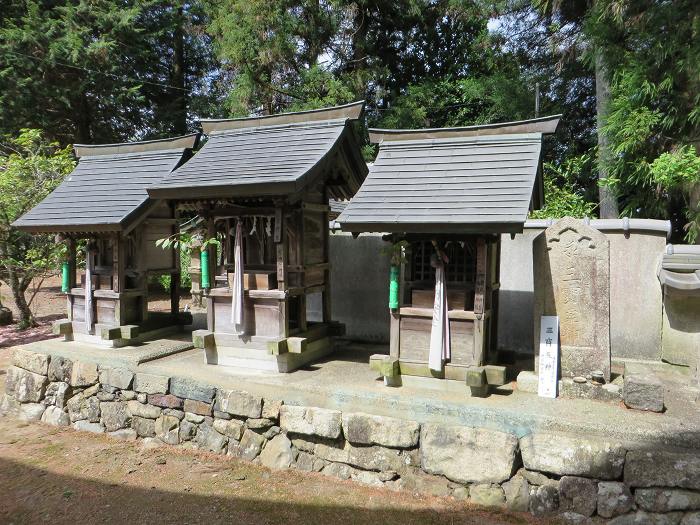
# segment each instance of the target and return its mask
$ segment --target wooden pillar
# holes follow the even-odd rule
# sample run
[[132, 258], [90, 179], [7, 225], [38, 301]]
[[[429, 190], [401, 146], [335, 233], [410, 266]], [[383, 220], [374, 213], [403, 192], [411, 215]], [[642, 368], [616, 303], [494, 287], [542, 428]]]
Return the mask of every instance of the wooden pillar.
[[[111, 238], [112, 250], [112, 291], [118, 294], [122, 293], [125, 287], [125, 242], [118, 233]], [[122, 325], [122, 320], [126, 319], [126, 311], [125, 313], [126, 304], [119, 296], [115, 301], [114, 309], [115, 321], [117, 325]]]
[[[324, 323], [330, 323], [332, 319], [331, 278], [331, 271], [329, 247], [329, 215], [328, 211], [325, 211], [322, 216], [322, 236], [324, 259], [328, 266], [324, 271], [324, 288], [322, 294], [322, 319]], [[324, 203], [328, 204], [328, 192], [324, 190]]]
[[390, 311], [390, 356], [398, 358], [400, 357], [400, 315], [399, 311]]
[[[288, 263], [288, 242], [287, 227], [283, 209], [279, 204], [275, 210], [275, 221], [274, 240], [276, 244], [276, 253], [277, 275], [278, 289], [281, 291], [286, 291], [288, 287], [287, 269]], [[279, 302], [280, 311], [279, 314], [279, 337], [288, 337], [289, 333], [289, 306], [288, 299], [285, 298]]]
[[474, 311], [475, 315], [474, 326], [474, 364], [478, 366], [482, 365], [484, 360], [484, 308], [486, 285], [487, 257], [487, 246], [484, 238], [480, 236], [477, 240], [476, 267], [476, 273], [474, 303]]
[[73, 299], [72, 290], [76, 285], [77, 281], [76, 240], [72, 237], [67, 239], [67, 260], [69, 268], [69, 290], [66, 295], [67, 299], [67, 318], [72, 321], [73, 317]]
[[[173, 258], [173, 265], [175, 272], [171, 274], [170, 290], [171, 314], [175, 317], [179, 314], [180, 287], [181, 275], [180, 247], [173, 247]], [[173, 236], [179, 232], [178, 215], [177, 210], [174, 204], [171, 204], [171, 207], [173, 218], [177, 221], [173, 224], [172, 231]]]

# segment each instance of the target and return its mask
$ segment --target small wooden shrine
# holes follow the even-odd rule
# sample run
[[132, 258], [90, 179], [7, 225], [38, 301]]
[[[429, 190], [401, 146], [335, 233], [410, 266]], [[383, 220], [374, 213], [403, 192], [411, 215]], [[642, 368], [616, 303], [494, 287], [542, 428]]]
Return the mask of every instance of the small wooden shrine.
[[[58, 242], [66, 242], [68, 255], [64, 264], [62, 290], [67, 296], [67, 320], [55, 323], [53, 332], [68, 339], [118, 346], [176, 331], [191, 322], [191, 315], [179, 312], [180, 259], [178, 250], [157, 247], [154, 241], [177, 233], [178, 223], [175, 207], [167, 203], [149, 198], [145, 188], [164, 177], [188, 159], [199, 138], [199, 133], [170, 139], [107, 145], [75, 145], [74, 149], [79, 161], [74, 171], [44, 200], [12, 225], [31, 233], [56, 233]], [[170, 312], [148, 312], [148, 286], [149, 276], [171, 275]], [[84, 269], [78, 270], [78, 259]]]
[[[355, 127], [364, 107], [362, 102], [332, 108], [249, 118], [201, 121], [209, 140], [189, 162], [149, 190], [150, 197], [166, 199], [183, 212], [200, 217], [204, 227], [199, 236], [205, 247], [201, 260], [201, 282], [207, 307], [207, 330], [193, 333], [194, 345], [205, 349], [206, 363], [282, 372], [287, 372], [324, 355], [332, 349], [331, 336], [341, 334], [342, 326], [332, 322], [331, 309], [328, 246], [329, 199], [349, 199], [358, 190], [367, 173]], [[320, 293], [323, 307], [320, 318], [312, 318], [306, 299]]]
[[390, 279], [390, 356], [374, 355], [370, 364], [392, 385], [400, 384], [400, 375], [433, 377], [466, 382], [476, 394], [483, 394], [490, 385], [504, 384], [505, 374], [503, 367], [491, 366], [496, 357], [489, 353], [495, 342], [499, 280], [500, 234], [521, 232], [529, 211], [539, 207], [543, 200], [541, 157], [543, 135], [555, 132], [560, 116], [516, 122], [459, 128], [408, 130], [370, 130], [370, 141], [379, 144], [379, 153], [362, 187], [337, 220], [345, 232], [386, 232], [385, 239], [393, 243], [392, 272]]

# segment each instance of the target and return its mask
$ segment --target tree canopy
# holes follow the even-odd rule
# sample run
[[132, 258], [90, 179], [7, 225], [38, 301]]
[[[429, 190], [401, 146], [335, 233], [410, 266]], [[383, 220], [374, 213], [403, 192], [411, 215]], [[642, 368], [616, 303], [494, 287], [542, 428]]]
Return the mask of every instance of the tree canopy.
[[535, 117], [535, 92], [539, 93], [539, 115], [563, 113], [559, 135], [547, 143], [548, 183], [548, 213], [563, 213], [572, 197], [578, 212], [672, 219], [675, 241], [699, 237], [700, 183], [697, 176], [700, 110], [699, 4], [691, 0], [578, 0], [567, 2], [548, 0], [233, 0], [56, 0], [8, 0], [0, 18], [0, 134], [16, 136], [21, 128], [43, 129], [46, 136], [64, 145], [76, 142], [105, 142], [171, 136], [196, 129], [198, 118], [237, 116], [313, 108], [363, 99], [367, 101], [366, 126], [423, 127], [458, 126]]

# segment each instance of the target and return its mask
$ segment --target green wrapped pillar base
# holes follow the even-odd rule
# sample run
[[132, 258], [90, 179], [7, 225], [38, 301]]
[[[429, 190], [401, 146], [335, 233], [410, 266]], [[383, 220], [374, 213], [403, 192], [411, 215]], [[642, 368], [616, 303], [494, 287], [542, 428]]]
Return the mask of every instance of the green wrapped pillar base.
[[389, 307], [391, 310], [395, 310], [399, 308], [399, 275], [400, 267], [398, 266], [392, 265], [390, 269], [390, 275], [389, 298]]
[[68, 293], [70, 290], [70, 266], [68, 262], [63, 262], [62, 267], [62, 285], [61, 289], [63, 293]]
[[201, 287], [204, 289], [211, 289], [210, 282], [209, 268], [208, 257], [208, 252], [205, 248], [205, 250], [200, 252], [200, 260], [201, 282]]

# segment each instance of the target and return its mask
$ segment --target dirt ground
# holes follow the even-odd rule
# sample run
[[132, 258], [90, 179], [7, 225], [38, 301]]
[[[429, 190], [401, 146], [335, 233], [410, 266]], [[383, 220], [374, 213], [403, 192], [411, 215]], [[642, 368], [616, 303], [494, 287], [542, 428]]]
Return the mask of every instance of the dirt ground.
[[[61, 292], [61, 276], [54, 276], [44, 280], [30, 306], [37, 322], [38, 326], [30, 329], [19, 331], [17, 327], [18, 312], [10, 290], [7, 286], [0, 285], [0, 302], [13, 311], [14, 323], [7, 326], [0, 326], [0, 348], [29, 343], [51, 337], [51, 325], [53, 321], [66, 317], [66, 298]], [[170, 296], [163, 291], [155, 289], [150, 292], [149, 299], [149, 311], [168, 311], [170, 307]], [[180, 308], [182, 309], [192, 300], [188, 292], [183, 292], [180, 301]], [[31, 286], [27, 293], [27, 298], [31, 297]]]

